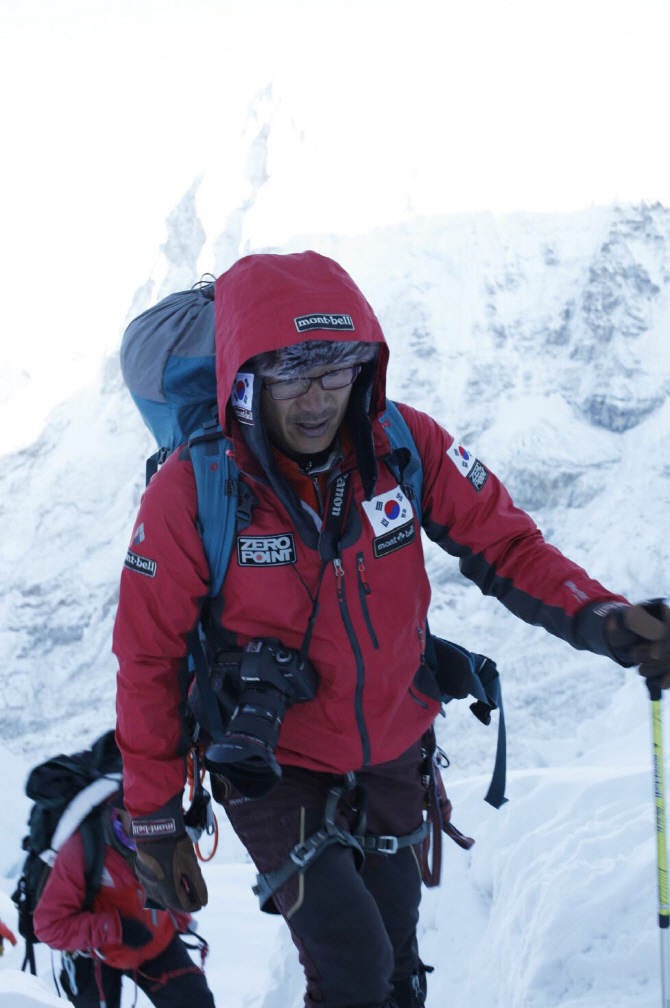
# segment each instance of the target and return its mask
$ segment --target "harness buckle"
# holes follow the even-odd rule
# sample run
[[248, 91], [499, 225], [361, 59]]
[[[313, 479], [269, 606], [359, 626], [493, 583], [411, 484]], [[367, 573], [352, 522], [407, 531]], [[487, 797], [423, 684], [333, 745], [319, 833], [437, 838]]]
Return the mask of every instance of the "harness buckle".
[[290, 858], [298, 867], [302, 869], [310, 862], [317, 852], [319, 846], [319, 842], [314, 842], [316, 839], [321, 840], [321, 830], [318, 835], [314, 835], [306, 840], [296, 844], [290, 853]]
[[399, 848], [398, 837], [394, 836], [376, 836], [375, 852], [384, 855], [392, 855], [396, 854]]

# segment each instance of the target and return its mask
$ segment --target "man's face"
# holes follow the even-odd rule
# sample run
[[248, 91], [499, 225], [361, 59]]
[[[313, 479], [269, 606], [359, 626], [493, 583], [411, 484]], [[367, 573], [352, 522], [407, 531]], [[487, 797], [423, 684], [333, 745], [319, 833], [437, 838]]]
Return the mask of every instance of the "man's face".
[[[281, 450], [303, 454], [316, 454], [326, 449], [334, 439], [345, 414], [353, 385], [348, 385], [343, 388], [328, 390], [323, 389], [319, 382], [312, 382], [308, 390], [298, 398], [274, 400], [267, 388], [262, 389], [261, 412], [270, 440]], [[334, 368], [324, 367], [314, 369], [302, 377], [315, 378], [325, 374]]]

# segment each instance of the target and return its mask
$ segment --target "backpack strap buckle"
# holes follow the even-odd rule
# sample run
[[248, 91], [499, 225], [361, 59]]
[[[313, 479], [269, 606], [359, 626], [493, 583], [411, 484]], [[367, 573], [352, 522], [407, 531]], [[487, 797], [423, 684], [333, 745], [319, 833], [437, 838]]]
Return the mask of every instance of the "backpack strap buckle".
[[386, 856], [392, 856], [405, 847], [416, 845], [424, 840], [428, 832], [428, 822], [424, 819], [418, 828], [411, 833], [401, 836], [379, 835], [371, 834], [363, 835], [353, 834], [365, 853]]

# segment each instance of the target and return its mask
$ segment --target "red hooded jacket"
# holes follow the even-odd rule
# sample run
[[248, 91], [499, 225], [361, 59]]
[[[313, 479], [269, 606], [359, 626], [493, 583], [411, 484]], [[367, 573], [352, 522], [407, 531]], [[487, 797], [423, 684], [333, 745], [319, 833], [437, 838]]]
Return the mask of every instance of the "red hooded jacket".
[[[289, 708], [280, 731], [278, 762], [338, 773], [395, 759], [424, 733], [440, 709], [438, 690], [424, 660], [425, 630], [430, 594], [419, 529], [410, 504], [384, 459], [392, 450], [379, 417], [385, 406], [385, 379], [388, 351], [378, 320], [354, 283], [335, 262], [312, 252], [291, 255], [251, 255], [237, 262], [216, 284], [217, 375], [221, 421], [233, 442], [236, 464], [257, 499], [250, 524], [239, 537], [214, 614], [227, 641], [241, 647], [254, 637], [277, 637], [288, 647], [300, 649], [318, 592], [318, 608], [308, 652], [321, 683], [315, 700]], [[183, 789], [184, 759], [177, 754], [181, 734], [179, 673], [186, 650], [185, 638], [196, 622], [209, 575], [196, 522], [197, 505], [194, 474], [186, 450], [176, 451], [152, 480], [143, 497], [131, 542], [132, 551], [154, 562], [149, 577], [135, 566], [123, 570], [113, 646], [119, 661], [117, 738], [124, 757], [124, 794], [132, 815], [150, 814]], [[422, 529], [460, 562], [461, 572], [527, 622], [542, 626], [576, 646], [606, 655], [600, 616], [588, 603], [626, 601], [606, 590], [544, 540], [530, 517], [515, 507], [499, 480], [429, 416], [399, 403], [417, 446], [423, 466]], [[300, 473], [292, 481], [289, 466], [277, 466], [260, 416], [260, 378], [238, 371], [251, 356], [297, 343], [306, 318], [309, 328], [301, 339], [366, 341], [379, 344], [378, 362], [364, 366], [352, 390], [346, 420], [349, 450], [330, 474], [322, 528], [300, 502]], [[351, 489], [344, 520], [332, 525], [339, 476], [346, 476]], [[272, 553], [267, 544], [280, 537], [284, 551]], [[345, 315], [354, 328], [338, 328]], [[310, 328], [320, 318], [325, 328]]]

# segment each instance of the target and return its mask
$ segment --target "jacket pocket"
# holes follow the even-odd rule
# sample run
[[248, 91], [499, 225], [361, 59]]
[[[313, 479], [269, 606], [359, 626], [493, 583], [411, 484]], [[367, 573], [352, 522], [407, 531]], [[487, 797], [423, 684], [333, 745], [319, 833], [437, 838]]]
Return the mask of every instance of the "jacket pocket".
[[409, 687], [410, 696], [418, 703], [427, 708], [429, 705], [422, 700], [420, 694], [440, 703], [441, 701], [441, 695], [439, 687], [435, 677], [429, 666], [423, 661], [414, 676], [412, 686]]

